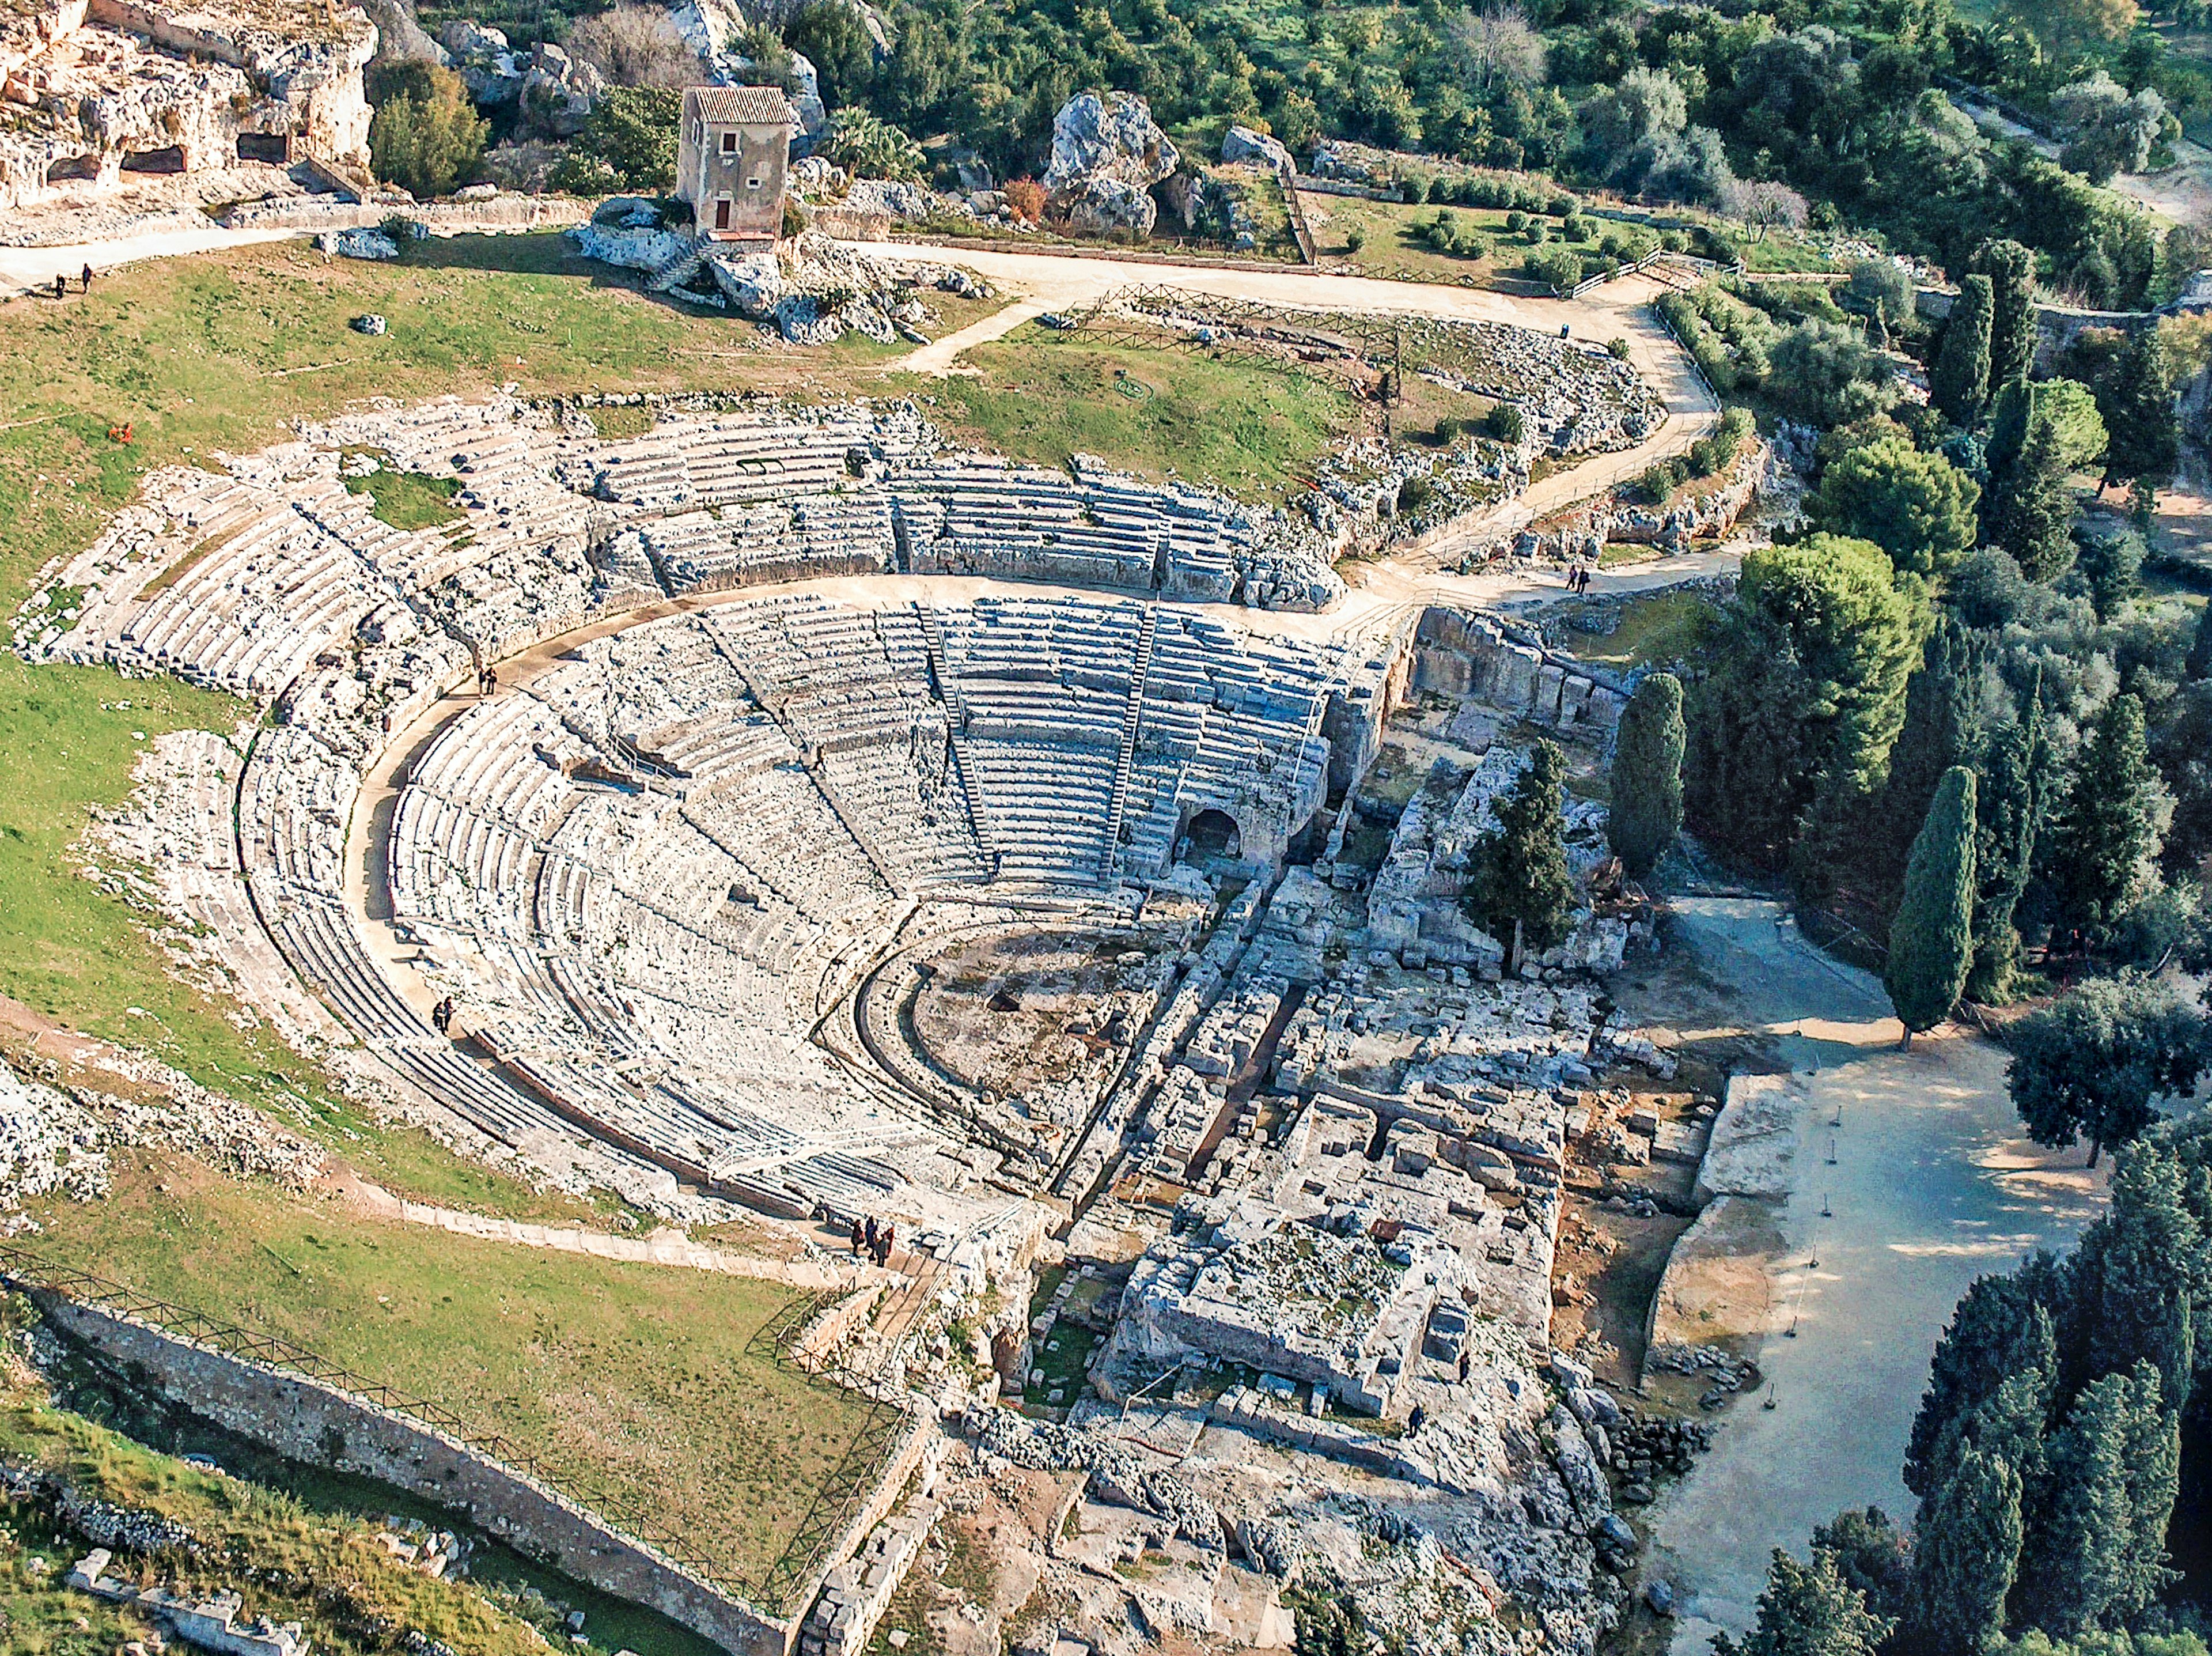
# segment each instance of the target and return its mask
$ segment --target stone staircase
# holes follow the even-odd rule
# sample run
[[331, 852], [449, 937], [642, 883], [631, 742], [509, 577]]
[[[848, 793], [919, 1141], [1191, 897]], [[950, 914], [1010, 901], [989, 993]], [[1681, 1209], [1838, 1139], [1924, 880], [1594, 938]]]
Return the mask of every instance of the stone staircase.
[[1119, 750], [1110, 796], [1097, 883], [1109, 886], [1115, 878], [1120, 857], [1120, 835], [1126, 812], [1133, 766], [1134, 750], [1141, 721], [1145, 690], [1153, 651], [1158, 620], [1158, 606], [1147, 605], [1141, 621], [1120, 735]]
[[990, 825], [967, 740], [968, 712], [957, 683], [947, 667], [937, 612], [932, 606], [919, 601], [915, 606], [926, 645], [933, 684], [946, 711], [948, 734], [974, 837], [985, 859], [992, 880], [998, 878], [1002, 855]]

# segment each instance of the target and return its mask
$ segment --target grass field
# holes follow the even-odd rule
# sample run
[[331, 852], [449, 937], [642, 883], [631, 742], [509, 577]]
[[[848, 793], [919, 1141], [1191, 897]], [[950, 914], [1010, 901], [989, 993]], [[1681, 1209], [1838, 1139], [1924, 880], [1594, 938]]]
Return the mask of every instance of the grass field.
[[180, 1159], [131, 1159], [119, 1167], [112, 1199], [41, 1206], [40, 1251], [180, 1305], [284, 1336], [362, 1375], [453, 1409], [479, 1438], [495, 1428], [576, 1488], [652, 1492], [659, 1522], [743, 1578], [755, 1577], [776, 1560], [858, 1428], [862, 1404], [854, 1396], [747, 1349], [750, 1339], [788, 1300], [788, 1290], [750, 1279], [644, 1266], [483, 1241], [363, 1217], [334, 1202], [226, 1178]]
[[1247, 496], [1279, 496], [1352, 423], [1352, 405], [1346, 394], [1310, 376], [1200, 355], [1107, 346], [1065, 338], [1032, 324], [966, 354], [981, 375], [958, 376], [918, 391], [936, 417], [974, 440], [1025, 460], [1063, 466], [1073, 452], [1099, 454], [1145, 476], [1212, 483]]
[[[354, 1656], [391, 1647], [370, 1626], [376, 1619], [422, 1633], [477, 1656], [521, 1656], [546, 1648], [538, 1630], [498, 1608], [473, 1586], [432, 1578], [401, 1565], [373, 1540], [372, 1522], [356, 1515], [316, 1509], [279, 1490], [189, 1466], [46, 1401], [44, 1384], [19, 1368], [0, 1379], [0, 1456], [14, 1465], [38, 1465], [88, 1497], [159, 1513], [186, 1526], [217, 1561], [234, 1552], [252, 1559], [258, 1580], [216, 1563], [177, 1578], [186, 1587], [243, 1587], [248, 1613], [301, 1622], [316, 1650]], [[148, 1635], [146, 1619], [62, 1587], [61, 1578], [83, 1550], [82, 1542], [60, 1534], [26, 1507], [0, 1532], [0, 1610], [10, 1656], [92, 1656]], [[592, 1629], [591, 1650], [613, 1651], [612, 1637], [639, 1637], [671, 1656], [702, 1656], [706, 1648], [653, 1617], [627, 1616], [594, 1598], [605, 1626]]]
[[1623, 671], [1645, 667], [1668, 667], [1683, 660], [1695, 646], [1700, 624], [1713, 607], [1710, 599], [1692, 592], [1662, 593], [1628, 600], [1621, 607], [1620, 627], [1610, 635], [1565, 634], [1566, 648], [1581, 659]]

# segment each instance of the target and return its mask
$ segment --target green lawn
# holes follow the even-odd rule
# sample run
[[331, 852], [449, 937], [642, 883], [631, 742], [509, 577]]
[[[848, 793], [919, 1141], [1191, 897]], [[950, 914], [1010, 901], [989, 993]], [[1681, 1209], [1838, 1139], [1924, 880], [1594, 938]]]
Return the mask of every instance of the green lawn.
[[[246, 1593], [246, 1613], [301, 1622], [315, 1649], [342, 1656], [366, 1656], [393, 1647], [371, 1624], [379, 1620], [438, 1638], [467, 1656], [523, 1656], [546, 1647], [538, 1631], [496, 1607], [480, 1589], [464, 1581], [436, 1580], [402, 1565], [372, 1539], [380, 1523], [349, 1514], [315, 1510], [277, 1489], [191, 1467], [46, 1402], [44, 1386], [20, 1371], [0, 1385], [0, 1455], [13, 1465], [38, 1465], [85, 1496], [156, 1513], [181, 1524], [210, 1549], [211, 1562], [175, 1579], [196, 1589], [237, 1586]], [[27, 1504], [9, 1509], [9, 1522], [0, 1532], [0, 1611], [10, 1656], [101, 1656], [149, 1635], [148, 1619], [64, 1587], [61, 1578], [85, 1549], [81, 1539], [60, 1533]], [[699, 1656], [707, 1648], [654, 1618], [632, 1617], [621, 1633], [639, 1635], [669, 1656]], [[610, 1653], [613, 1617], [604, 1617], [589, 1649]], [[226, 1555], [250, 1557], [254, 1574], [225, 1567]], [[131, 1572], [127, 1560], [110, 1574]]]
[[335, 1202], [216, 1174], [180, 1158], [131, 1158], [120, 1166], [110, 1200], [40, 1204], [39, 1251], [175, 1303], [286, 1337], [362, 1375], [454, 1410], [477, 1440], [504, 1433], [575, 1491], [651, 1492], [654, 1519], [742, 1578], [755, 1578], [775, 1561], [857, 1432], [865, 1404], [854, 1396], [748, 1349], [748, 1342], [791, 1296], [778, 1285], [707, 1272], [661, 1269], [487, 1241], [367, 1218]]
[[404, 532], [429, 528], [462, 520], [465, 514], [451, 502], [459, 486], [457, 480], [385, 468], [365, 477], [347, 477], [344, 481], [348, 491], [369, 496], [373, 516]]
[[1699, 627], [1712, 608], [1711, 600], [1696, 593], [1671, 592], [1630, 599], [1622, 606], [1620, 628], [1608, 636], [1565, 633], [1565, 647], [1581, 659], [1624, 671], [1640, 667], [1667, 667], [1683, 660], [1695, 645]]
[[915, 388], [933, 416], [972, 441], [1037, 464], [1064, 466], [1074, 452], [1102, 455], [1142, 475], [1211, 483], [1248, 496], [1280, 496], [1294, 479], [1310, 475], [1313, 464], [1352, 423], [1352, 405], [1347, 394], [1305, 374], [1199, 354], [1108, 346], [1059, 335], [1032, 323], [965, 355], [980, 373]]

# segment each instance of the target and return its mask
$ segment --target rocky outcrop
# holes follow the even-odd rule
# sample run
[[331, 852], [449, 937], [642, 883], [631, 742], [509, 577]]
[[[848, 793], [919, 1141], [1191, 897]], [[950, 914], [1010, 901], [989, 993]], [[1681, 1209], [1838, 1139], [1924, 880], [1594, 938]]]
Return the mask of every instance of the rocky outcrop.
[[1289, 151], [1279, 140], [1242, 125], [1231, 127], [1224, 138], [1221, 158], [1224, 163], [1258, 162], [1273, 169], [1281, 174], [1296, 174], [1296, 164]]
[[1051, 159], [1043, 182], [1048, 193], [1048, 210], [1079, 234], [1149, 234], [1158, 218], [1150, 188], [1175, 174], [1180, 158], [1175, 146], [1154, 121], [1146, 100], [1123, 92], [1102, 96], [1086, 92], [1070, 100], [1055, 116]]
[[231, 166], [240, 159], [285, 161], [306, 155], [353, 167], [367, 164], [369, 117], [361, 73], [377, 47], [377, 33], [362, 11], [281, 5], [236, 10], [213, 5], [172, 11], [128, 0], [55, 0], [12, 14], [0, 30], [0, 78], [16, 113], [0, 138], [0, 210], [29, 205], [61, 184], [112, 185], [126, 171], [193, 173]]

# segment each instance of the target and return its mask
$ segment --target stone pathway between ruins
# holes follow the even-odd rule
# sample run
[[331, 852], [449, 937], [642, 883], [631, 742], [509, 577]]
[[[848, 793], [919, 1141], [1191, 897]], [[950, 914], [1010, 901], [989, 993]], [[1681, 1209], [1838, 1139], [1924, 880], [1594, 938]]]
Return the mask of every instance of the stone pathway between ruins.
[[1917, 1505], [1901, 1483], [1899, 1467], [1938, 1336], [1973, 1277], [2008, 1268], [2030, 1248], [2066, 1244], [2095, 1214], [2103, 1178], [2085, 1172], [2086, 1148], [2050, 1153], [2023, 1140], [2004, 1087], [2004, 1054], [1990, 1041], [1954, 1027], [1917, 1039], [1909, 1055], [1896, 1049], [1899, 1029], [1877, 979], [1820, 954], [1768, 901], [1686, 896], [1676, 899], [1675, 939], [1729, 994], [1739, 1027], [1765, 1032], [1807, 1094], [1781, 1223], [1785, 1245], [1770, 1274], [1771, 1327], [1755, 1356], [1772, 1389], [1733, 1403], [1713, 1449], [1650, 1511], [1648, 1577], [1670, 1580], [1684, 1605], [1671, 1647], [1674, 1656], [1702, 1656], [1717, 1628], [1740, 1634], [1751, 1625], [1772, 1548], [1804, 1555], [1812, 1527], [1844, 1509], [1876, 1504], [1903, 1523]]

